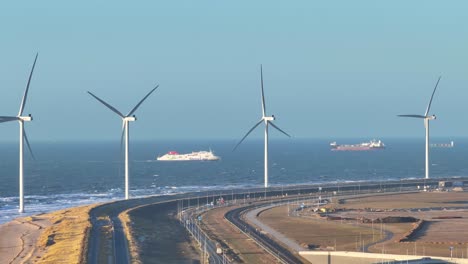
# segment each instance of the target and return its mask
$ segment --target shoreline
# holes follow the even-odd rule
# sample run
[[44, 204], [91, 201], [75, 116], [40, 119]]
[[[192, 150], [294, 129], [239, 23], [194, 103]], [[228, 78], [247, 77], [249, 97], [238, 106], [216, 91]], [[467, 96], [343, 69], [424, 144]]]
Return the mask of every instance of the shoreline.
[[99, 204], [90, 205], [64, 209], [52, 212], [17, 218], [9, 222], [0, 225], [0, 232], [2, 235], [0, 238], [0, 263], [23, 263], [41, 260], [41, 263], [54, 263], [61, 260], [71, 263], [79, 263], [83, 260], [86, 249], [89, 225], [89, 210], [93, 207], [99, 206]]
[[[2, 216], [0, 219], [0, 225], [18, 218], [39, 214], [47, 213], [64, 209], [90, 205], [98, 203], [108, 203], [121, 201], [121, 195], [113, 190], [108, 192], [96, 193], [66, 193], [56, 194], [48, 196], [44, 195], [30, 195], [26, 196], [26, 213], [22, 214], [17, 212], [16, 201], [17, 197], [3, 197], [4, 200], [8, 200], [8, 202], [2, 202], [7, 206], [0, 210]], [[246, 190], [257, 191], [265, 189], [261, 184], [243, 184], [233, 185], [219, 186], [214, 185], [210, 186], [165, 186], [158, 190], [148, 189], [140, 189], [131, 191], [133, 194], [132, 199], [142, 199], [155, 196], [169, 196], [202, 193], [206, 193], [228, 191], [232, 191], [236, 192]], [[383, 180], [338, 180], [319, 182], [305, 182], [298, 184], [287, 183], [283, 184], [273, 184], [268, 188], [271, 190], [302, 188], [322, 187], [335, 185], [342, 186], [366, 184], [383, 184], [399, 182], [408, 183], [422, 180], [410, 176], [409, 178], [395, 179], [391, 178]], [[460, 176], [433, 178], [427, 180], [428, 182], [441, 181], [454, 181], [456, 180], [468, 182], [468, 176], [464, 177]], [[36, 204], [33, 200], [47, 200], [53, 201], [50, 203], [41, 202]], [[54, 199], [61, 201], [53, 203]]]
[[[101, 203], [67, 208], [56, 211], [18, 218], [0, 225], [0, 232], [9, 232], [0, 244], [0, 255], [6, 258], [7, 254], [1, 254], [2, 250], [10, 250], [17, 254], [9, 253], [9, 258], [15, 258], [20, 255], [24, 258], [29, 257], [47, 257], [47, 252], [58, 245], [66, 242], [55, 243], [47, 248], [47, 235], [44, 243], [44, 235], [52, 229], [55, 238], [63, 234], [63, 241], [77, 239], [69, 228], [64, 227], [64, 223], [77, 224], [81, 230], [81, 234], [92, 231], [94, 224], [92, 219], [100, 214], [118, 217], [120, 213], [135, 207], [156, 203], [187, 199], [187, 203], [198, 201], [204, 203], [220, 195], [228, 197], [235, 194], [241, 194], [254, 199], [262, 196], [268, 192], [268, 196], [276, 196], [284, 193], [292, 195], [296, 193], [315, 191], [320, 187], [324, 194], [338, 187], [338, 190], [358, 190], [363, 184], [372, 189], [393, 188], [411, 186], [422, 183], [433, 186], [438, 186], [439, 181], [468, 181], [468, 178], [451, 178], [431, 179], [427, 180], [419, 179], [404, 181], [375, 181], [344, 183], [320, 184], [278, 186], [270, 187], [266, 193], [265, 188], [241, 189], [230, 189], [212, 190], [201, 192], [193, 192], [168, 195], [147, 196], [125, 200], [117, 200]], [[79, 249], [81, 258], [87, 257], [88, 243], [93, 243], [92, 239], [83, 235], [80, 244], [83, 248]], [[36, 225], [40, 222], [44, 226], [34, 228], [30, 225]], [[28, 243], [20, 242], [26, 238], [30, 239]], [[0, 262], [11, 262], [4, 261], [0, 258]]]

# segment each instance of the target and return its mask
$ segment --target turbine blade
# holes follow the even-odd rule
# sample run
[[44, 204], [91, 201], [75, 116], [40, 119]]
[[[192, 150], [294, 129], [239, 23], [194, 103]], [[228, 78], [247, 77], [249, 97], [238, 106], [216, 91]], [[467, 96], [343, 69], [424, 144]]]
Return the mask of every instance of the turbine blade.
[[26, 144], [31, 155], [34, 161], [35, 160], [36, 160], [35, 156], [30, 145], [26, 132], [23, 126], [23, 134]]
[[0, 116], [0, 123], [12, 121], [19, 120], [19, 118], [18, 117], [4, 116]]
[[268, 121], [270, 122], [267, 122], [279, 131], [289, 137], [291, 137], [290, 135], [281, 129], [272, 122]]
[[23, 112], [25, 105], [29, 89], [31, 80], [38, 56], [38, 53], [37, 53], [31, 70], [27, 84], [23, 97], [21, 103], [19, 111], [18, 116], [21, 116]]
[[87, 93], [88, 93], [92, 96], [97, 100], [103, 104], [111, 110], [117, 114], [121, 117], [124, 118], [125, 116], [119, 111], [115, 108], [104, 101], [96, 96], [92, 93], [88, 91]]
[[122, 156], [123, 154], [123, 147], [124, 143], [125, 129], [126, 124], [124, 120], [122, 120], [122, 131], [120, 143], [120, 152]]
[[251, 132], [263, 122], [263, 117], [261, 120], [250, 129], [240, 141], [234, 148], [233, 150], [234, 152], [237, 148], [245, 139]]
[[441, 76], [439, 76], [439, 77], [436, 84], [432, 94], [428, 105], [425, 113], [425, 116], [427, 116], [429, 112], [433, 98], [436, 91], [438, 85], [441, 78]]
[[148, 93], [134, 108], [129, 112], [127, 116], [131, 116], [139, 107], [143, 102], [144, 101], [160, 86], [158, 85]]
[[424, 118], [422, 119], [426, 118], [426, 116], [418, 115], [396, 115], [399, 117], [404, 117], [419, 118]]
[[261, 88], [262, 104], [262, 113], [264, 118], [266, 115], [266, 110], [264, 94], [263, 80], [263, 76], [262, 65], [261, 66]]

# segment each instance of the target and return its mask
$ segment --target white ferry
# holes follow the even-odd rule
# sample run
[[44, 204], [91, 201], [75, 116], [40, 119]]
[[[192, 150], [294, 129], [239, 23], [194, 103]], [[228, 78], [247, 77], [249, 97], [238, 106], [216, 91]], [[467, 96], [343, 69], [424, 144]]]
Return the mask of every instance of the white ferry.
[[202, 151], [194, 152], [186, 154], [179, 154], [179, 153], [175, 151], [171, 151], [164, 155], [156, 158], [159, 161], [215, 161], [220, 159], [219, 157], [214, 155], [212, 151], [208, 151]]

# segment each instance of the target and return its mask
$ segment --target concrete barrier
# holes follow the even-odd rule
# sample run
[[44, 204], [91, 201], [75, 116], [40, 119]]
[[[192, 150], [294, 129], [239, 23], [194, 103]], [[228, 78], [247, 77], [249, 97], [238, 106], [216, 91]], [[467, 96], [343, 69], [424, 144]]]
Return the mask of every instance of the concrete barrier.
[[468, 264], [468, 259], [438, 257], [428, 256], [406, 255], [383, 254], [375, 253], [347, 252], [349, 251], [302, 251], [298, 253], [312, 264], [339, 264], [343, 263], [352, 264], [365, 264], [384, 263], [396, 261], [400, 262], [408, 260], [408, 263], [451, 263]]

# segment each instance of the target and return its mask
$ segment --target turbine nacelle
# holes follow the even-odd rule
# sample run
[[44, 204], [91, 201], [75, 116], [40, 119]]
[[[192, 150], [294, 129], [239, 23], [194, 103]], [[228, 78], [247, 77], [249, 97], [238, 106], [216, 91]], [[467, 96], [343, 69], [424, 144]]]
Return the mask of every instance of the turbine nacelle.
[[135, 112], [140, 106], [159, 86], [158, 84], [156, 87], [152, 89], [149, 93], [147, 93], [145, 97], [143, 97], [129, 113], [125, 115], [114, 107], [109, 104], [92, 93], [88, 91], [88, 93], [98, 101], [120, 117], [122, 118], [122, 124], [121, 145], [121, 150], [123, 145], [125, 141], [125, 159], [124, 157], [125, 165], [125, 199], [129, 199], [129, 140], [129, 126], [128, 122], [132, 122], [138, 120], [134, 114]]
[[23, 144], [25, 143], [30, 152], [33, 159], [35, 159], [24, 127], [24, 122], [32, 121], [32, 117], [31, 114], [23, 116], [23, 111], [24, 111], [28, 95], [29, 88], [36, 63], [37, 62], [38, 54], [36, 54], [31, 70], [26, 87], [21, 102], [18, 114], [15, 116], [0, 116], [0, 123], [7, 122], [15, 121], [19, 121], [20, 130], [19, 135], [20, 136], [19, 143], [19, 205], [19, 213], [24, 213], [24, 165]]
[[412, 114], [408, 115], [397, 115], [400, 117], [406, 117], [423, 119], [424, 121], [424, 125], [426, 134], [425, 139], [425, 178], [428, 179], [429, 177], [430, 162], [429, 161], [429, 121], [432, 120], [436, 119], [436, 115], [429, 115], [429, 114], [431, 107], [432, 102], [437, 88], [440, 81], [441, 77], [439, 77], [436, 84], [434, 88], [428, 104], [425, 112], [424, 115], [416, 115]]
[[29, 116], [20, 116], [17, 118], [21, 121], [25, 122], [29, 122], [33, 120], [33, 118], [31, 114], [27, 115]]
[[123, 120], [127, 122], [132, 122], [137, 120], [136, 116], [127, 116], [129, 117], [124, 117]]
[[244, 136], [234, 148], [233, 151], [242, 143], [251, 132], [261, 124], [264, 123], [265, 127], [265, 140], [264, 151], [265, 149], [264, 156], [264, 185], [266, 189], [268, 186], [268, 129], [269, 125], [285, 135], [289, 137], [291, 136], [285, 132], [278, 127], [274, 123], [275, 117], [274, 115], [268, 116], [266, 114], [266, 109], [264, 92], [263, 83], [263, 74], [262, 67], [260, 64], [261, 82], [261, 93], [262, 113], [262, 117]]

